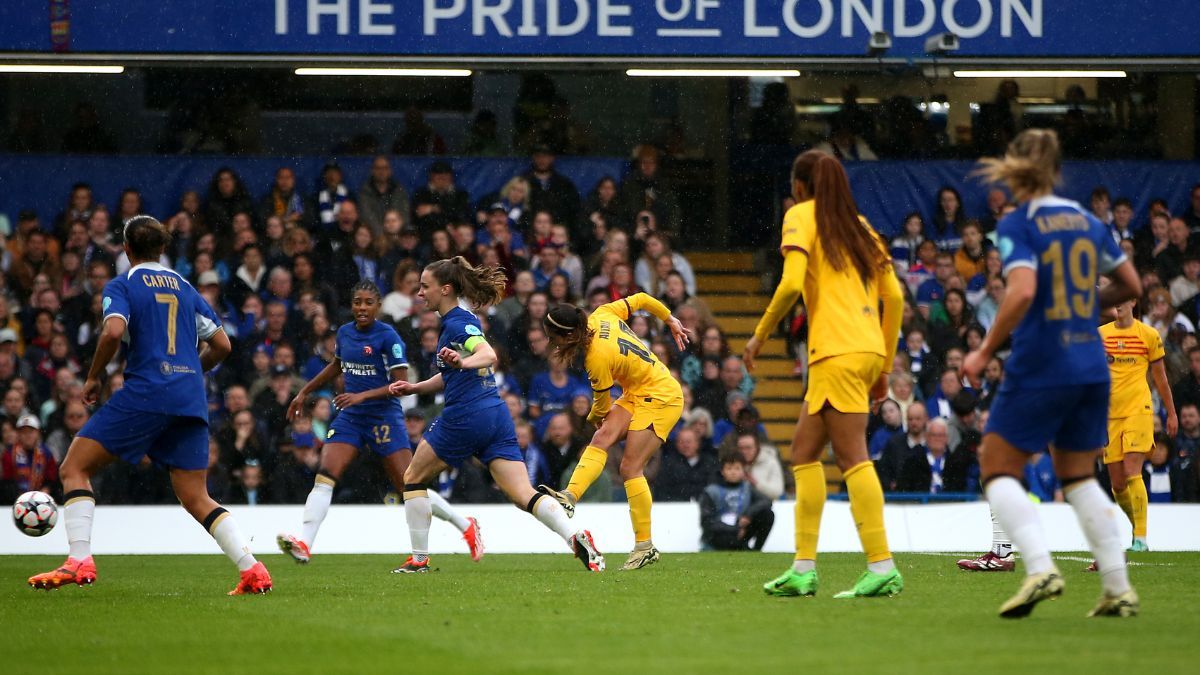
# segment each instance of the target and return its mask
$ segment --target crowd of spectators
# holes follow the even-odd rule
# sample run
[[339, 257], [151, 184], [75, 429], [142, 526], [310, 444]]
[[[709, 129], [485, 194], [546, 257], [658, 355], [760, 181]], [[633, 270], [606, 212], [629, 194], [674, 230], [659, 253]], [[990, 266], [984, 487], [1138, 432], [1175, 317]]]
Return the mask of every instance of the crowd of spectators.
[[[997, 353], [978, 380], [964, 380], [957, 374], [965, 355], [977, 347], [993, 321], [1005, 291], [999, 252], [994, 245], [996, 222], [1015, 207], [1002, 190], [990, 192], [984, 213], [967, 214], [957, 190], [948, 186], [939, 190], [931, 223], [916, 214], [909, 215], [890, 245], [896, 269], [906, 288], [906, 304], [898, 352], [890, 374], [889, 398], [871, 418], [869, 448], [885, 490], [921, 493], [979, 492], [977, 452], [991, 402], [1004, 378], [1005, 350]], [[1196, 326], [1200, 318], [1200, 183], [1192, 189], [1189, 203], [1173, 213], [1162, 199], [1140, 206], [1121, 196], [1114, 199], [1104, 187], [1096, 187], [1090, 195], [1089, 211], [1110, 227], [1112, 237], [1137, 267], [1145, 291], [1136, 313], [1162, 336], [1166, 352], [1165, 365], [1181, 427], [1174, 439], [1164, 432], [1164, 404], [1154, 392], [1156, 447], [1145, 468], [1152, 501], [1200, 501], [1200, 360]], [[1062, 499], [1045, 452], [1031, 458], [1025, 477], [1031, 491], [1044, 500]]]
[[[672, 247], [680, 221], [677, 197], [660, 172], [660, 153], [652, 146], [638, 147], [628, 176], [601, 179], [586, 195], [556, 168], [553, 148], [537, 146], [526, 170], [479, 197], [460, 188], [448, 162], [430, 161], [427, 184], [410, 193], [394, 179], [388, 156], [377, 156], [363, 185], [347, 185], [337, 163], [325, 165], [318, 190], [306, 194], [292, 169], [282, 165], [266, 194], [250, 195], [235, 167], [219, 168], [207, 186], [176, 196], [152, 195], [158, 204], [177, 199], [178, 209], [160, 216], [174, 236], [162, 262], [187, 278], [218, 313], [235, 347], [232, 355], [207, 378], [211, 426], [209, 489], [215, 499], [232, 504], [302, 503], [311, 487], [334, 409], [333, 390], [319, 392], [302, 418], [288, 421], [284, 411], [297, 390], [332, 359], [335, 329], [349, 319], [348, 290], [361, 279], [376, 282], [383, 294], [381, 319], [394, 325], [405, 341], [412, 380], [430, 377], [439, 319], [416, 295], [420, 270], [430, 261], [462, 255], [475, 264], [501, 267], [509, 278], [509, 296], [480, 317], [500, 357], [495, 376], [510, 408], [533, 481], [562, 487], [593, 430], [585, 422], [592, 395], [583, 371], [550, 364], [541, 319], [553, 303], [575, 303], [592, 308], [642, 290], [662, 299], [699, 338], [681, 353], [652, 316], [632, 316], [630, 327], [686, 383], [687, 413], [665, 450], [647, 469], [656, 494], [663, 500], [697, 500], [708, 485], [722, 482], [717, 453], [745, 465], [748, 483], [769, 500], [784, 494], [784, 469], [749, 400], [754, 384], [696, 292], [696, 277], [686, 257]], [[111, 206], [101, 203], [87, 184], [74, 185], [59, 214], [19, 213], [15, 228], [0, 244], [0, 389], [3, 393], [0, 500], [31, 488], [58, 492], [56, 466], [91, 412], [81, 401], [82, 381], [95, 348], [102, 290], [112, 277], [130, 269], [121, 242], [123, 221], [142, 210], [140, 192], [131, 187]], [[147, 504], [172, 502], [167, 471], [146, 460], [137, 466], [114, 463], [94, 481], [100, 503]], [[337, 485], [336, 502], [379, 503], [396, 495], [370, 452], [362, 454]], [[440, 476], [438, 488], [454, 501], [489, 502], [502, 499], [482, 466], [470, 464]], [[414, 445], [442, 405], [440, 395], [405, 399], [407, 432]], [[623, 498], [615, 469], [586, 496], [603, 502]], [[123, 384], [116, 363], [104, 384], [103, 400]]]

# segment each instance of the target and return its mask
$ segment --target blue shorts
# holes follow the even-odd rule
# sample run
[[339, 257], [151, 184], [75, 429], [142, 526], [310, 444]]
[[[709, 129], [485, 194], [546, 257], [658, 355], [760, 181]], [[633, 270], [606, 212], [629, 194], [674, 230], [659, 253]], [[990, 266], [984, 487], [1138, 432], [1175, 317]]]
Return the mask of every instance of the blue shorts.
[[996, 433], [1010, 444], [1025, 452], [1036, 453], [1052, 445], [1056, 449], [1070, 451], [1094, 451], [1107, 445], [1107, 430], [1110, 390], [1108, 382], [1082, 385], [1029, 389], [1009, 388], [1001, 387], [990, 409], [989, 421], [985, 433]]
[[403, 412], [381, 416], [361, 417], [344, 412], [334, 419], [329, 428], [325, 443], [344, 443], [360, 450], [370, 450], [383, 458], [398, 451], [411, 449]]
[[96, 441], [108, 452], [129, 463], [136, 464], [146, 455], [162, 466], [186, 470], [202, 470], [208, 467], [209, 428], [207, 420], [196, 417], [171, 415], [141, 411], [125, 407], [112, 400], [97, 410], [76, 436]]
[[432, 422], [424, 433], [424, 440], [431, 446], [438, 458], [455, 468], [472, 457], [478, 457], [486, 466], [496, 459], [502, 459], [523, 462], [524, 458], [517, 442], [514, 426], [506, 405], [497, 405], [450, 419], [439, 417]]

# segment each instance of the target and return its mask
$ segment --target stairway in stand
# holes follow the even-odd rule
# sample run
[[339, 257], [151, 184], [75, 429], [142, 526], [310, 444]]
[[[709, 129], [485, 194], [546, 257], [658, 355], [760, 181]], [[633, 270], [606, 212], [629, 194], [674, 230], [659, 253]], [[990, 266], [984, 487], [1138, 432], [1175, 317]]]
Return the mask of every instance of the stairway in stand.
[[[706, 302], [727, 339], [733, 354], [740, 356], [758, 321], [770, 300], [770, 296], [762, 291], [761, 273], [755, 268], [752, 254], [743, 252], [691, 252], [686, 255], [697, 276], [698, 296]], [[782, 459], [788, 463], [792, 438], [802, 401], [803, 380], [793, 374], [795, 361], [788, 353], [784, 337], [776, 332], [763, 348], [758, 358], [754, 376], [757, 381], [753, 401], [760, 414], [770, 440], [779, 450]], [[830, 492], [838, 492], [841, 480], [840, 471], [826, 456], [825, 471]]]

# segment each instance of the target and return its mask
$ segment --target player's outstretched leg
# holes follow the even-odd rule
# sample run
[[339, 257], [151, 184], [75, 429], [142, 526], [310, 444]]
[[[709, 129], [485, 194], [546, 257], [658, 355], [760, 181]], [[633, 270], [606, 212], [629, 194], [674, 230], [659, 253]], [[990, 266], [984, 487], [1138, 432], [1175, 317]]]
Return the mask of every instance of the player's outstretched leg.
[[566, 512], [558, 502], [533, 488], [529, 482], [527, 469], [522, 462], [505, 459], [494, 459], [487, 466], [497, 484], [513, 503], [531, 514], [549, 529], [559, 535], [588, 571], [599, 572], [605, 570], [605, 561], [595, 544], [592, 534], [587, 530], [573, 530]]
[[479, 562], [483, 556], [485, 551], [480, 527], [477, 519], [473, 517], [465, 517], [457, 511], [439, 494], [435, 491], [427, 491], [426, 495], [430, 503], [432, 516], [451, 524], [461, 533], [464, 541], [468, 546], [471, 557], [474, 562]]
[[97, 578], [96, 566], [92, 558], [90, 544], [95, 503], [90, 477], [116, 458], [93, 439], [77, 436], [73, 441], [60, 469], [64, 493], [63, 517], [69, 546], [68, 558], [60, 567], [48, 572], [32, 576], [27, 580], [30, 586], [37, 589], [52, 590], [68, 584], [85, 585], [94, 583]]
[[993, 572], [1008, 572], [1015, 571], [1015, 563], [1012, 544], [1007, 534], [997, 520], [995, 514], [991, 512], [992, 530], [992, 544], [990, 550], [975, 558], [961, 559], [957, 561], [958, 568], [968, 571]]

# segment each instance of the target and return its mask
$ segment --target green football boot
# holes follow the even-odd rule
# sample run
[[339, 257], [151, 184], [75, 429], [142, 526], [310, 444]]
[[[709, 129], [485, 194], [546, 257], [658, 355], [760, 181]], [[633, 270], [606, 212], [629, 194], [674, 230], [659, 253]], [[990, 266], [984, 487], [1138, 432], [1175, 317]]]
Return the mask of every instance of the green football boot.
[[804, 573], [799, 573], [792, 569], [788, 569], [785, 573], [775, 579], [764, 584], [763, 589], [769, 595], [780, 597], [809, 596], [815, 596], [818, 584], [818, 578], [815, 569]]
[[1150, 551], [1148, 545], [1144, 539], [1135, 537], [1132, 542], [1132, 545], [1126, 550], [1129, 552], [1141, 553]]
[[843, 599], [861, 597], [893, 596], [899, 594], [903, 589], [903, 579], [897, 568], [883, 574], [877, 574], [867, 570], [857, 580], [853, 589], [836, 594], [834, 599]]

